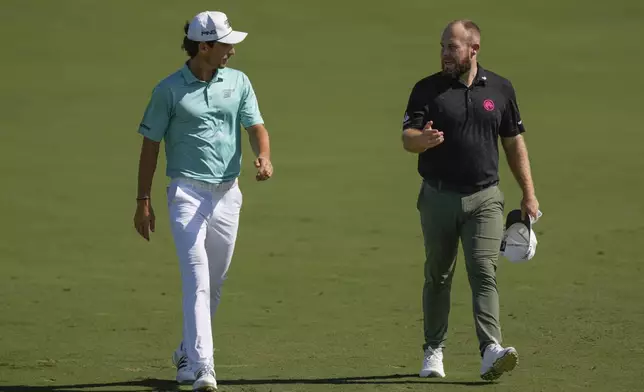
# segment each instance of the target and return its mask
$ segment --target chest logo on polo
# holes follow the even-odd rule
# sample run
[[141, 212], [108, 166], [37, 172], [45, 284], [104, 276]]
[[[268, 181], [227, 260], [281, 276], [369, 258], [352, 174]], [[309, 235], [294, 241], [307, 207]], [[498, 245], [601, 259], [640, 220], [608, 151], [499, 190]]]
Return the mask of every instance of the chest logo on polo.
[[483, 103], [483, 106], [486, 111], [492, 111], [495, 109], [495, 105], [494, 101], [490, 99], [486, 99]]
[[230, 98], [232, 94], [235, 90], [236, 89], [224, 89], [223, 92], [223, 97], [226, 98]]

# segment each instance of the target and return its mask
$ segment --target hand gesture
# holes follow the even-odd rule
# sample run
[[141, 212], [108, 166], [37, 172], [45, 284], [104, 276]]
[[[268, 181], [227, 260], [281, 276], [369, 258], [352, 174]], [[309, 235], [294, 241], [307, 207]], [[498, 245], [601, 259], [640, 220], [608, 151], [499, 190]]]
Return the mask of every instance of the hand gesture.
[[433, 124], [433, 121], [429, 121], [425, 126], [423, 130], [422, 136], [423, 140], [423, 144], [427, 149], [432, 148], [440, 144], [444, 141], [444, 137], [443, 132], [432, 128]]
[[256, 177], [256, 181], [263, 181], [267, 180], [272, 176], [273, 172], [273, 167], [269, 158], [259, 156], [254, 162], [254, 165], [258, 170]]

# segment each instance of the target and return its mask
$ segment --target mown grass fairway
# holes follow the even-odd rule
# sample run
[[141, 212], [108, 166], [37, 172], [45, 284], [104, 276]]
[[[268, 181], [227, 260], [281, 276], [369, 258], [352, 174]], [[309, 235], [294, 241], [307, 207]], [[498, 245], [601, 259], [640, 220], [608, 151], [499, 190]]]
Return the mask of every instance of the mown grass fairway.
[[[135, 133], [153, 85], [186, 60], [180, 48], [183, 22], [205, 8], [226, 11], [234, 28], [251, 33], [229, 66], [244, 70], [252, 80], [271, 135], [275, 178], [258, 185], [248, 153], [241, 181], [244, 199], [238, 246], [215, 327], [216, 367], [222, 392], [300, 391], [639, 391], [644, 360], [644, 263], [639, 242], [644, 235], [643, 73], [644, 4], [638, 0], [592, 2], [579, 0], [509, 1], [286, 1], [1, 0], [0, 7], [1, 74], [0, 104], [0, 392], [176, 390], [170, 356], [180, 337], [179, 276], [165, 210], [165, 162], [160, 163], [153, 194], [158, 224], [150, 244], [139, 238], [132, 226], [140, 137]], [[418, 379], [422, 339], [421, 304], [423, 249], [415, 203], [419, 185], [415, 157], [401, 150], [400, 125], [411, 86], [420, 78], [438, 70], [439, 36], [446, 22], [457, 17], [474, 18], [483, 29], [481, 64], [511, 79], [517, 92], [543, 216], [535, 227], [540, 240], [535, 260], [518, 266], [501, 259], [498, 272], [505, 344], [517, 346], [521, 364], [512, 374], [491, 385], [481, 381], [468, 286], [462, 260], [457, 267], [445, 364], [448, 377], [440, 381]], [[519, 205], [519, 191], [502, 159], [502, 184], [508, 209]]]

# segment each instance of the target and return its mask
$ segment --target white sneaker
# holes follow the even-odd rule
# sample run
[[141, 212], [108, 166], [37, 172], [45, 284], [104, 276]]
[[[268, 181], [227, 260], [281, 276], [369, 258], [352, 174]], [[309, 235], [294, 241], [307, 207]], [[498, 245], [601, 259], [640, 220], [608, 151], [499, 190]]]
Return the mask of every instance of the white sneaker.
[[482, 360], [481, 371], [481, 378], [485, 380], [490, 381], [498, 379], [503, 373], [508, 372], [514, 369], [518, 363], [518, 354], [515, 348], [511, 347], [505, 348], [497, 344], [491, 344], [486, 347]]
[[433, 349], [429, 347], [424, 351], [424, 357], [423, 364], [421, 370], [419, 374], [420, 377], [437, 377], [444, 378], [445, 376], [444, 368], [443, 363], [443, 355], [442, 348]]
[[195, 373], [191, 369], [187, 356], [182, 351], [174, 350], [172, 357], [172, 364], [177, 368], [176, 381], [181, 384], [190, 383], [195, 382]]
[[215, 372], [212, 366], [207, 365], [202, 367], [197, 371], [195, 376], [196, 380], [193, 385], [192, 390], [195, 392], [213, 392], [217, 390], [217, 385], [215, 376]]

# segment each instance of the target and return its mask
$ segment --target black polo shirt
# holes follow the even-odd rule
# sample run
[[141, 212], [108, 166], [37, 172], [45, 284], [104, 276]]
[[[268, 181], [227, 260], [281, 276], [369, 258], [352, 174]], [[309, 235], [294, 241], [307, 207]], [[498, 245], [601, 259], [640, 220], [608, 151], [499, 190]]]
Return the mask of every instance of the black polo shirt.
[[422, 130], [427, 122], [433, 121], [433, 128], [444, 132], [444, 142], [419, 154], [418, 163], [418, 172], [426, 180], [434, 183], [439, 182], [448, 187], [474, 192], [499, 182], [498, 169], [499, 154], [498, 147], [498, 137], [513, 137], [525, 131], [521, 120], [514, 89], [510, 81], [490, 71], [482, 69], [479, 64], [476, 78], [469, 88], [459, 80], [439, 73], [427, 77], [416, 83], [411, 93], [403, 122], [403, 129], [413, 128]]

